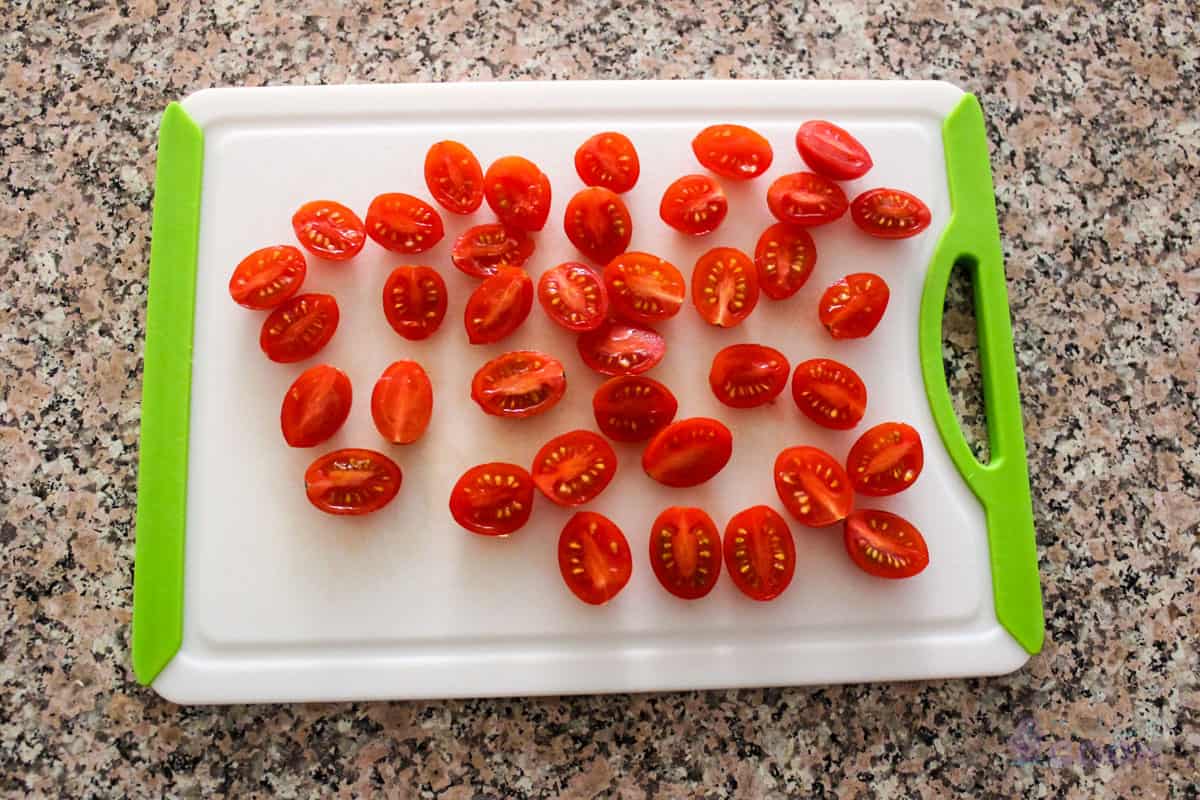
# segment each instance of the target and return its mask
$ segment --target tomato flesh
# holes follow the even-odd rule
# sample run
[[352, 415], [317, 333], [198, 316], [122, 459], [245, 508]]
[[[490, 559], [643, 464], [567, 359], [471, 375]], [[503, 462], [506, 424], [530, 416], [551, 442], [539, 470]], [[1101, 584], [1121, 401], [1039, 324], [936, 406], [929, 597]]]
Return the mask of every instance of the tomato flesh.
[[773, 159], [773, 151], [768, 141], [756, 131], [742, 125], [722, 124], [705, 128], [693, 139], [692, 148], [699, 162], [708, 169], [724, 177], [740, 180], [757, 177], [769, 168]]
[[577, 347], [582, 359], [589, 368], [606, 375], [635, 375], [647, 371], [660, 363], [665, 354], [666, 344], [662, 336], [652, 329], [617, 320], [604, 323], [596, 329], [582, 334], [577, 338]]
[[729, 522], [724, 533], [724, 560], [731, 579], [742, 593], [756, 601], [768, 601], [777, 597], [788, 587], [794, 575], [796, 560], [795, 546], [790, 529], [783, 517], [769, 507], [760, 505], [738, 512]]
[[882, 319], [890, 297], [890, 290], [884, 278], [872, 273], [856, 273], [847, 276], [827, 288], [820, 299], [819, 308], [819, 319], [834, 339], [862, 338], [870, 334]]
[[844, 216], [849, 203], [844, 192], [837, 184], [812, 172], [800, 172], [782, 176], [772, 183], [768, 191], [768, 205], [771, 212], [780, 222], [809, 227], [827, 224]]
[[486, 279], [473, 291], [466, 304], [464, 316], [465, 327], [471, 344], [482, 344], [500, 341], [516, 330], [526, 319], [532, 307], [534, 291], [532, 280], [522, 268], [503, 267], [494, 275]]
[[365, 449], [348, 448], [331, 452], [317, 458], [307, 469], [304, 477], [306, 494], [310, 502], [321, 511], [336, 515], [360, 515], [374, 512], [387, 505], [397, 494], [403, 481], [400, 467], [383, 454]]
[[732, 434], [726, 426], [716, 419], [697, 417], [672, 423], [657, 433], [649, 442], [643, 454], [643, 468], [648, 475], [663, 484], [672, 487], [690, 487], [706, 482], [723, 469], [732, 455]]
[[342, 204], [326, 200], [319, 200], [303, 204], [292, 216], [293, 229], [302, 246], [315, 255], [324, 259], [339, 261], [349, 259], [361, 251], [366, 239], [365, 225], [355, 213]]
[[409, 444], [418, 440], [427, 428], [431, 418], [433, 403], [433, 388], [426, 372], [417, 361], [395, 361], [386, 368], [376, 383], [372, 393], [371, 410], [373, 421], [380, 434], [391, 444]]
[[538, 351], [513, 351], [502, 355], [484, 364], [476, 373], [472, 382], [471, 395], [485, 413], [496, 416], [522, 418], [542, 413], [557, 404], [565, 392], [566, 382], [562, 364], [556, 359]]
[[472, 227], [459, 236], [452, 247], [451, 260], [458, 269], [471, 276], [485, 278], [495, 274], [503, 266], [521, 267], [533, 253], [535, 245], [525, 232], [499, 223], [490, 223]]
[[538, 283], [538, 299], [547, 315], [552, 321], [569, 331], [578, 332], [593, 330], [603, 324], [609, 309], [608, 293], [599, 275], [589, 267], [579, 262], [564, 262], [543, 273]]
[[759, 299], [759, 290], [756, 270], [748, 255], [734, 248], [722, 247], [710, 250], [701, 256], [695, 265], [692, 276], [692, 301], [707, 323], [720, 327], [732, 327], [741, 323], [755, 308]]
[[583, 602], [593, 605], [601, 605], [613, 599], [627, 584], [632, 572], [632, 556], [626, 539], [618, 526], [605, 516], [593, 512], [581, 511], [572, 516], [561, 532], [558, 544], [558, 560], [563, 579], [569, 589]]
[[865, 192], [856, 197], [851, 206], [852, 219], [860, 229], [872, 236], [885, 239], [900, 239], [912, 237], [927, 229], [931, 222], [931, 211], [919, 198], [902, 190], [886, 188], [876, 188]]
[[645, 376], [616, 376], [608, 380], [597, 389], [593, 399], [593, 411], [598, 426], [603, 433], [613, 440], [624, 442], [639, 442], [649, 438], [673, 420], [678, 408], [678, 402], [669, 388], [657, 381]]
[[923, 467], [923, 446], [919, 435], [916, 430], [907, 424], [895, 422], [885, 422], [868, 429], [853, 445], [847, 457], [847, 472], [855, 490], [862, 494], [875, 497], [892, 495], [908, 488], [918, 477]]
[[720, 185], [711, 177], [696, 174], [681, 177], [667, 187], [660, 204], [660, 217], [671, 227], [688, 235], [702, 235], [712, 232], [721, 224], [728, 212], [728, 201]]
[[557, 436], [544, 445], [534, 457], [531, 474], [535, 483], [543, 495], [558, 505], [575, 506], [591, 501], [605, 489], [614, 477], [617, 465], [616, 455], [611, 446], [600, 436], [590, 431], [579, 429]]
[[251, 253], [240, 261], [231, 277], [229, 291], [234, 301], [243, 307], [255, 310], [267, 310], [277, 306], [295, 294], [300, 288], [306, 276], [307, 268], [303, 255], [298, 248], [284, 245], [261, 248]]
[[339, 320], [339, 311], [337, 303], [333, 296], [324, 294], [301, 294], [293, 297], [272, 311], [263, 324], [260, 336], [260, 347], [271, 360], [280, 363], [293, 363], [312, 357], [326, 345], [335, 333]]
[[483, 197], [483, 172], [479, 162], [471, 150], [461, 143], [450, 140], [436, 142], [427, 152], [424, 164], [424, 175], [426, 184], [433, 198], [444, 208], [456, 214], [470, 214], [480, 207]]
[[780, 300], [793, 296], [803, 287], [813, 273], [817, 260], [817, 251], [812, 236], [803, 228], [783, 223], [776, 223], [768, 228], [760, 235], [755, 252], [755, 262], [761, 291], [771, 299]]
[[853, 489], [846, 472], [838, 461], [825, 451], [809, 446], [797, 446], [785, 449], [777, 457], [774, 464], [774, 482], [779, 498], [789, 513], [798, 521], [809, 527], [824, 527], [842, 520], [851, 512], [853, 505]]
[[873, 162], [867, 150], [856, 138], [840, 127], [824, 120], [814, 120], [803, 123], [797, 132], [795, 142], [801, 156], [810, 169], [830, 179], [844, 181], [859, 178], [871, 169]]
[[922, 535], [911, 523], [898, 515], [879, 510], [860, 510], [846, 519], [843, 539], [847, 552], [854, 563], [862, 570], [874, 576], [893, 579], [909, 578], [923, 571], [929, 564], [928, 547]]
[[805, 361], [797, 365], [792, 382], [792, 394], [797, 407], [812, 421], [823, 427], [836, 430], [847, 430], [857, 425], [864, 415], [867, 402], [867, 391], [864, 383], [857, 373], [846, 365], [832, 359], [818, 358]]
[[308, 369], [293, 382], [285, 395], [281, 409], [281, 428], [285, 441], [292, 447], [312, 447], [325, 441], [335, 434], [348, 417], [352, 401], [352, 388], [350, 380], [343, 372], [329, 365], [318, 365]]
[[610, 261], [603, 270], [603, 277], [613, 312], [633, 322], [650, 323], [667, 319], [678, 313], [685, 297], [686, 285], [680, 271], [672, 263], [652, 254], [634, 251], [621, 254]]
[[593, 187], [581, 191], [574, 195], [567, 205], [564, 218], [564, 226], [568, 239], [589, 259], [602, 263], [609, 261], [627, 249], [632, 235], [632, 220], [626, 207], [619, 195], [605, 188]]
[[375, 242], [390, 251], [408, 254], [419, 253], [430, 249], [443, 238], [444, 232], [442, 220], [436, 209], [414, 196], [402, 193], [385, 193], [374, 198], [369, 206], [366, 218], [366, 231]]
[[475, 466], [467, 470], [458, 480], [452, 490], [449, 503], [451, 515], [460, 526], [473, 533], [490, 536], [507, 536], [525, 525], [532, 511], [534, 495], [534, 484], [528, 472], [518, 465], [500, 462], [493, 462]]
[[533, 162], [518, 156], [506, 156], [495, 161], [488, 169], [484, 179], [484, 193], [489, 206], [501, 222], [517, 229], [528, 231], [538, 231], [544, 227], [551, 206], [551, 186], [547, 177]]
[[603, 187], [617, 193], [628, 192], [636, 183], [640, 174], [640, 164], [636, 150], [630, 140], [622, 134], [615, 132], [602, 132], [589, 138], [577, 149], [574, 159], [576, 170], [580, 178], [586, 185]]
[[734, 408], [752, 408], [771, 402], [782, 393], [787, 384], [790, 371], [790, 366], [786, 357], [776, 349], [756, 344], [739, 344], [726, 347], [715, 355], [709, 374], [709, 383], [714, 394], [721, 403]]
[[406, 339], [416, 341], [428, 338], [440, 327], [447, 309], [448, 295], [445, 283], [439, 273], [431, 267], [406, 265], [398, 267], [391, 272], [384, 286], [382, 298], [384, 313], [389, 324], [398, 334]]
[[697, 599], [708, 595], [719, 578], [722, 560], [722, 543], [718, 529], [709, 515], [699, 508], [687, 507], [671, 507], [662, 512], [655, 520], [650, 531], [649, 552], [651, 566], [659, 582], [668, 592], [683, 599]]

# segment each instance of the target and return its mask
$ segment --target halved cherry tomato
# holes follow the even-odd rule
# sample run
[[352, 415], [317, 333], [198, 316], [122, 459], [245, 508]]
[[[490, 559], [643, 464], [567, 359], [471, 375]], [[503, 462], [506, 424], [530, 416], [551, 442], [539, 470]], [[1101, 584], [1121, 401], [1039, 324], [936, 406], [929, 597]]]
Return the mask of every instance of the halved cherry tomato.
[[489, 206], [502, 223], [526, 231], [538, 231], [544, 227], [551, 206], [551, 186], [547, 177], [533, 162], [518, 156], [506, 156], [497, 160], [488, 168], [484, 181], [484, 192]]
[[760, 236], [754, 253], [760, 287], [763, 293], [772, 299], [779, 300], [791, 297], [803, 287], [813, 272], [817, 259], [817, 252], [812, 236], [803, 228], [783, 223], [777, 223], [767, 228]]
[[568, 203], [564, 217], [564, 226], [568, 239], [586, 256], [594, 261], [605, 263], [627, 249], [632, 235], [632, 220], [624, 203], [616, 193], [604, 188], [592, 187], [576, 193]]
[[577, 340], [577, 348], [584, 362], [589, 368], [606, 375], [635, 375], [647, 371], [657, 365], [665, 355], [666, 343], [662, 336], [654, 329], [616, 320], [605, 323], [595, 330], [581, 334]]
[[239, 262], [230, 280], [229, 291], [235, 302], [244, 307], [255, 310], [266, 310], [277, 306], [295, 294], [305, 279], [307, 269], [305, 259], [299, 249], [286, 245], [259, 248], [248, 255]]
[[660, 204], [660, 217], [671, 227], [685, 234], [700, 235], [710, 233], [720, 225], [728, 211], [728, 203], [723, 190], [715, 180], [705, 175], [694, 174], [681, 177], [667, 187]]
[[484, 280], [471, 294], [466, 304], [464, 318], [466, 330], [471, 344], [493, 343], [502, 340], [518, 328], [526, 319], [532, 307], [534, 290], [532, 281], [524, 269], [513, 267], [503, 267], [494, 275]]
[[754, 130], [741, 125], [721, 124], [705, 128], [692, 140], [692, 149], [700, 163], [708, 169], [724, 177], [741, 180], [757, 177], [766, 171], [772, 163], [773, 151], [768, 141]]
[[487, 414], [497, 416], [522, 418], [542, 413], [557, 404], [566, 390], [565, 374], [561, 363], [552, 357], [538, 351], [512, 351], [504, 354], [484, 364], [476, 373], [472, 381], [471, 396]]
[[576, 151], [574, 161], [579, 178], [588, 186], [599, 186], [618, 193], [628, 192], [636, 183], [640, 173], [640, 165], [637, 153], [631, 141], [625, 135], [615, 132], [602, 132], [589, 138]]
[[319, 200], [304, 204], [293, 215], [292, 224], [298, 240], [311, 253], [325, 259], [338, 261], [350, 259], [362, 249], [366, 236], [364, 224], [356, 214], [344, 205], [329, 200]]
[[786, 509], [795, 519], [810, 527], [824, 527], [842, 520], [851, 512], [853, 505], [853, 489], [845, 470], [833, 456], [818, 448], [807, 446], [785, 448], [777, 457], [774, 464], [774, 482], [779, 497]]
[[404, 338], [415, 341], [426, 339], [440, 327], [447, 309], [447, 289], [444, 281], [436, 270], [427, 266], [405, 266], [394, 268], [385, 283], [383, 291], [383, 306], [386, 319], [393, 329]]
[[706, 482], [723, 469], [732, 455], [732, 434], [724, 424], [712, 418], [696, 417], [672, 423], [657, 433], [649, 442], [642, 456], [643, 468], [649, 476], [665, 485], [673, 487], [690, 487]]
[[424, 176], [431, 195], [442, 207], [456, 214], [470, 214], [480, 207], [483, 197], [483, 173], [479, 162], [471, 150], [461, 143], [450, 140], [436, 142], [427, 152], [424, 164]]
[[729, 521], [724, 534], [724, 560], [730, 576], [740, 592], [757, 601], [769, 601], [780, 595], [789, 585], [795, 572], [796, 558], [795, 546], [790, 529], [782, 516], [768, 506], [760, 505], [739, 512]]
[[864, 383], [857, 373], [846, 365], [832, 359], [818, 358], [805, 361], [797, 365], [792, 382], [793, 399], [800, 410], [812, 421], [823, 427], [838, 430], [848, 430], [858, 424], [865, 412], [867, 400], [867, 391]]
[[418, 362], [400, 360], [388, 366], [377, 381], [373, 390], [371, 401], [372, 418], [379, 433], [392, 444], [409, 444], [418, 440], [426, 429], [431, 419], [433, 403], [433, 388], [426, 372]]
[[723, 404], [735, 408], [748, 408], [760, 406], [773, 401], [787, 385], [790, 367], [786, 356], [773, 348], [756, 344], [738, 344], [726, 347], [717, 353], [710, 368], [709, 382], [714, 394]]
[[402, 481], [401, 468], [385, 455], [371, 450], [349, 448], [331, 452], [317, 458], [307, 469], [304, 476], [306, 494], [310, 502], [321, 511], [336, 515], [360, 515], [373, 512], [388, 504], [398, 494]]
[[599, 275], [589, 267], [579, 262], [564, 262], [543, 273], [538, 284], [538, 294], [539, 300], [548, 317], [557, 324], [570, 331], [577, 332], [593, 330], [603, 324], [609, 309], [608, 293]]
[[796, 146], [801, 156], [810, 169], [830, 179], [844, 181], [859, 178], [871, 169], [873, 162], [866, 148], [853, 136], [838, 126], [824, 120], [812, 120], [800, 126], [795, 139]]
[[895, 422], [885, 422], [868, 429], [853, 445], [847, 457], [847, 472], [855, 490], [867, 496], [886, 496], [895, 494], [909, 487], [918, 478], [923, 466], [923, 446], [919, 435], [916, 430], [907, 424]]
[[404, 193], [386, 193], [377, 196], [370, 203], [366, 217], [366, 230], [373, 240], [390, 251], [408, 254], [419, 253], [430, 249], [443, 238], [444, 232], [442, 220], [436, 209], [418, 198]]
[[889, 287], [883, 278], [873, 273], [856, 273], [847, 276], [827, 288], [820, 299], [819, 308], [819, 319], [834, 339], [860, 338], [869, 335], [879, 323], [886, 309], [890, 295]]
[[846, 519], [843, 539], [848, 554], [857, 566], [871, 575], [884, 578], [897, 579], [912, 577], [925, 569], [930, 561], [926, 543], [919, 531], [905, 519], [895, 514], [879, 510], [860, 510]]
[[558, 545], [558, 558], [561, 574], [568, 588], [583, 602], [594, 605], [604, 604], [615, 597], [628, 583], [632, 570], [632, 557], [626, 538], [618, 527], [608, 518], [596, 513], [583, 511], [575, 514], [562, 529]]
[[844, 191], [836, 184], [813, 172], [799, 172], [785, 175], [775, 180], [769, 188], [767, 198], [770, 211], [781, 222], [809, 227], [826, 224], [835, 221], [844, 215], [849, 204]]
[[719, 577], [722, 558], [722, 545], [719, 531], [710, 516], [699, 508], [677, 506], [666, 509], [654, 520], [649, 537], [649, 552], [651, 566], [661, 585], [671, 594], [684, 599], [695, 599], [703, 597], [711, 591]]
[[613, 311], [620, 316], [635, 322], [650, 323], [667, 319], [677, 314], [681, 307], [686, 293], [686, 285], [679, 269], [669, 262], [652, 254], [634, 251], [618, 255], [604, 267], [603, 276]]
[[645, 376], [624, 375], [611, 378], [598, 388], [593, 399], [593, 411], [598, 426], [603, 433], [613, 440], [624, 442], [638, 442], [649, 438], [672, 421], [678, 409], [678, 402], [669, 388], [657, 381]]
[[931, 221], [931, 211], [919, 198], [902, 190], [886, 188], [876, 188], [862, 193], [855, 198], [851, 206], [852, 219], [860, 229], [874, 237], [888, 239], [902, 239], [917, 235], [926, 229]]
[[600, 436], [590, 431], [579, 429], [555, 437], [545, 444], [534, 457], [530, 472], [537, 487], [550, 501], [563, 506], [575, 506], [591, 501], [605, 489], [614, 477], [617, 465], [616, 456], [611, 446]]
[[301, 294], [293, 297], [272, 311], [263, 324], [260, 336], [260, 347], [270, 360], [281, 363], [293, 363], [312, 357], [326, 345], [335, 333], [339, 320], [339, 310], [335, 297], [325, 294]]
[[710, 250], [701, 256], [696, 263], [692, 275], [692, 299], [701, 316], [710, 324], [726, 328], [738, 325], [751, 313], [758, 303], [759, 290], [756, 270], [748, 255], [734, 248], [721, 247]]
[[459, 236], [452, 247], [451, 262], [459, 269], [470, 276], [483, 278], [494, 275], [499, 268], [504, 266], [521, 267], [533, 253], [535, 245], [525, 232], [499, 223], [490, 223], [471, 227]]
[[292, 447], [312, 447], [325, 441], [335, 434], [348, 417], [352, 401], [352, 387], [349, 378], [341, 371], [330, 365], [318, 365], [308, 369], [293, 382], [285, 395], [281, 410], [281, 427], [285, 441]]
[[452, 516], [459, 525], [474, 533], [491, 536], [507, 536], [523, 526], [528, 521], [533, 507], [534, 485], [529, 473], [522, 467], [510, 463], [494, 462], [472, 467], [459, 478], [451, 492], [449, 506]]

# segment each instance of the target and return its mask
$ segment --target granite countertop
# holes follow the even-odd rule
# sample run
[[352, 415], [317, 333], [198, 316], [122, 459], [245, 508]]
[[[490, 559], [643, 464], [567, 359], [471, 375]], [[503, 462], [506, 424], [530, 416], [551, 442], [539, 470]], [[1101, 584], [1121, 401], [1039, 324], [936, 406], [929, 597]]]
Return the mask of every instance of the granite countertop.
[[[826, 3], [612, 3], [563, 13], [548, 3], [432, 2], [387, 11], [319, 2], [307, 13], [283, 2], [128, 3], [4, 4], [0, 11], [4, 63], [0, 94], [0, 398], [0, 793], [80, 797], [363, 794], [434, 797], [703, 797], [899, 796], [1197, 797], [1200, 479], [1200, 270], [1197, 109], [1200, 17], [1195, 3], [981, 3]], [[1015, 675], [986, 680], [600, 697], [180, 709], [136, 684], [130, 668], [129, 641], [141, 369], [156, 128], [165, 104], [206, 86], [382, 81], [681, 77], [941, 78], [978, 93], [988, 118], [1022, 389], [1047, 621], [1046, 649]], [[960, 304], [952, 304], [950, 366], [957, 386], [971, 388], [959, 351], [969, 326]]]

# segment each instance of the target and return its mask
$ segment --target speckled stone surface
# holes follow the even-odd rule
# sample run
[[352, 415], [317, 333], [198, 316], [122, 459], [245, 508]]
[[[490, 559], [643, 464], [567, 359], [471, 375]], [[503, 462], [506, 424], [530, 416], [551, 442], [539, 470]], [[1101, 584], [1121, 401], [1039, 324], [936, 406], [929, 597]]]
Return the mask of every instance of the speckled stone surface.
[[[913, 4], [710, 2], [578, 4], [570, 14], [547, 2], [431, 2], [386, 10], [361, 4], [119, 2], [110, 6], [12, 1], [0, 5], [0, 652], [0, 794], [77, 797], [243, 796], [588, 797], [1197, 797], [1200, 699], [1197, 676], [1200, 473], [1200, 289], [1197, 5], [1187, 2]], [[1047, 648], [1018, 674], [998, 679], [865, 686], [549, 699], [214, 708], [176, 708], [134, 682], [128, 655], [142, 346], [156, 127], [165, 103], [207, 86], [393, 81], [587, 77], [882, 77], [947, 79], [980, 94], [988, 118], [1020, 369], [1048, 627]], [[949, 365], [957, 386], [971, 388], [961, 352], [971, 326], [959, 303], [951, 303]]]

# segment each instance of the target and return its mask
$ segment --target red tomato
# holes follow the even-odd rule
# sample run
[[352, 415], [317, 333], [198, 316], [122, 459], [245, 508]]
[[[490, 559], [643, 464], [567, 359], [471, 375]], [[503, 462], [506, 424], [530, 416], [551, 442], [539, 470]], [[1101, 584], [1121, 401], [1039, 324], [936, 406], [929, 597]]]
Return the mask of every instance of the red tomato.
[[584, 362], [589, 368], [606, 375], [635, 375], [647, 371], [657, 365], [665, 355], [666, 343], [662, 336], [652, 329], [613, 319], [592, 331], [581, 334], [577, 340], [577, 348]]
[[452, 516], [459, 525], [474, 533], [491, 536], [506, 536], [520, 528], [528, 521], [533, 507], [534, 485], [529, 473], [522, 467], [510, 463], [493, 462], [472, 467], [459, 478], [452, 490], [449, 505]]
[[258, 249], [241, 260], [234, 271], [229, 284], [229, 291], [234, 301], [243, 307], [255, 310], [266, 310], [279, 305], [298, 291], [306, 276], [306, 263], [300, 250], [292, 246], [282, 245]]
[[823, 427], [838, 430], [848, 430], [858, 424], [865, 412], [867, 400], [867, 391], [862, 379], [849, 367], [832, 359], [818, 358], [805, 361], [797, 365], [793, 378], [792, 387], [793, 399], [800, 410], [812, 421]]
[[415, 341], [426, 339], [440, 327], [447, 309], [447, 289], [442, 277], [435, 269], [427, 266], [406, 266], [394, 268], [385, 283], [383, 291], [383, 306], [386, 319], [393, 329], [404, 338]]
[[604, 188], [592, 187], [576, 193], [568, 203], [564, 218], [564, 226], [568, 239], [588, 258], [601, 263], [608, 261], [626, 250], [632, 236], [632, 220], [624, 203], [616, 193]]
[[637, 153], [631, 141], [625, 135], [615, 132], [604, 132], [592, 136], [578, 148], [575, 154], [575, 167], [580, 178], [586, 185], [602, 187], [618, 193], [628, 192], [636, 183], [641, 172]]
[[532, 281], [524, 269], [513, 267], [503, 267], [494, 275], [484, 280], [470, 295], [465, 308], [464, 321], [470, 344], [492, 343], [502, 340], [518, 328], [526, 319], [532, 307], [534, 290]]
[[918, 478], [923, 466], [923, 448], [920, 437], [916, 430], [904, 423], [886, 422], [868, 429], [853, 445], [847, 458], [847, 471], [855, 490], [862, 494], [875, 497], [895, 494], [909, 487]]
[[748, 408], [760, 406], [773, 401], [787, 385], [790, 367], [786, 357], [778, 350], [758, 344], [738, 344], [724, 348], [715, 355], [709, 375], [709, 382], [714, 394], [723, 404], [735, 408]]
[[733, 179], [748, 179], [756, 177], [765, 172], [772, 163], [773, 151], [768, 141], [754, 130], [741, 125], [723, 124], [705, 128], [693, 139], [692, 149], [700, 163], [708, 169], [722, 176]]
[[401, 361], [393, 362], [382, 374], [376, 383], [371, 397], [371, 411], [373, 420], [379, 433], [392, 444], [409, 444], [418, 440], [427, 428], [431, 418], [433, 403], [433, 388], [426, 372], [417, 361]]
[[710, 324], [727, 328], [740, 324], [756, 307], [759, 297], [757, 274], [753, 264], [746, 254], [734, 248], [720, 247], [708, 251], [697, 260], [692, 276], [692, 299], [701, 316]]
[[501, 266], [521, 267], [535, 250], [534, 242], [522, 231], [497, 223], [473, 226], [459, 236], [452, 247], [451, 260], [455, 266], [468, 275], [482, 278], [494, 275]]
[[672, 423], [657, 433], [649, 442], [643, 454], [642, 463], [647, 474], [664, 485], [675, 487], [690, 487], [706, 482], [723, 469], [732, 455], [732, 435], [727, 427], [715, 419], [696, 417]]
[[782, 222], [809, 227], [830, 223], [842, 217], [847, 210], [848, 202], [844, 191], [836, 184], [812, 172], [799, 172], [785, 175], [775, 180], [768, 190], [768, 206], [773, 215]]
[[292, 216], [293, 228], [301, 245], [318, 257], [338, 261], [350, 259], [362, 249], [366, 237], [364, 224], [355, 213], [343, 205], [332, 201], [320, 200], [303, 204]]
[[887, 188], [875, 188], [856, 196], [851, 206], [852, 219], [861, 230], [877, 238], [892, 239], [904, 239], [919, 234], [931, 224], [931, 211], [920, 199], [905, 191]]
[[878, 510], [861, 510], [847, 517], [844, 527], [844, 542], [848, 555], [858, 567], [871, 575], [885, 578], [898, 579], [911, 577], [923, 571], [929, 563], [929, 555], [926, 543], [919, 531], [905, 519], [895, 514]]
[[715, 585], [720, 573], [722, 557], [721, 538], [714, 521], [702, 509], [689, 507], [671, 507], [662, 512], [653, 523], [649, 539], [649, 552], [651, 566], [661, 585], [671, 594], [684, 599], [696, 599], [707, 595]]
[[724, 534], [724, 560], [730, 576], [739, 590], [752, 599], [758, 601], [769, 601], [780, 595], [789, 585], [794, 575], [796, 560], [795, 546], [790, 529], [782, 516], [769, 507], [761, 505], [741, 511], [730, 520]]
[[308, 369], [293, 382], [285, 395], [281, 410], [281, 427], [285, 441], [292, 447], [312, 447], [325, 441], [334, 435], [343, 424], [348, 416], [352, 401], [352, 388], [350, 380], [343, 372], [329, 365], [318, 365]]
[[435, 143], [427, 152], [424, 164], [424, 175], [426, 184], [433, 198], [447, 210], [457, 214], [470, 214], [480, 207], [483, 197], [483, 173], [479, 162], [470, 149], [456, 141], [446, 140]]
[[301, 294], [293, 297], [272, 311], [263, 324], [260, 336], [260, 347], [270, 360], [281, 363], [293, 363], [312, 357], [326, 345], [335, 333], [339, 320], [339, 310], [335, 297], [325, 294]]
[[777, 456], [774, 466], [774, 478], [776, 490], [785, 508], [795, 519], [810, 527], [824, 527], [842, 520], [851, 512], [853, 505], [853, 488], [845, 471], [837, 460], [823, 450], [808, 446], [797, 446], [785, 449]]
[[442, 220], [436, 209], [418, 198], [402, 193], [385, 193], [374, 198], [369, 206], [366, 218], [366, 230], [373, 240], [390, 251], [408, 254], [419, 253], [430, 249], [443, 238], [444, 232]]
[[632, 558], [628, 543], [620, 529], [608, 518], [596, 513], [583, 511], [575, 514], [562, 530], [558, 545], [558, 559], [561, 573], [568, 588], [583, 602], [594, 605], [604, 604], [615, 597], [627, 584], [632, 572]]
[[804, 123], [797, 132], [795, 142], [801, 156], [810, 169], [830, 179], [844, 181], [859, 178], [871, 169], [873, 162], [865, 147], [847, 131], [827, 121], [815, 120]]
[[504, 354], [484, 364], [475, 374], [471, 388], [472, 397], [486, 413], [496, 416], [522, 418], [542, 413], [557, 404], [566, 390], [565, 374], [561, 363], [552, 357], [536, 351], [512, 351]]
[[728, 212], [728, 203], [724, 192], [718, 183], [708, 176], [696, 174], [679, 178], [666, 189], [660, 204], [660, 217], [671, 227], [685, 234], [700, 235], [710, 233], [720, 225]]
[[551, 206], [551, 187], [548, 179], [533, 162], [518, 156], [507, 156], [497, 160], [488, 169], [485, 177], [484, 192], [489, 206], [501, 222], [515, 228], [527, 231], [538, 231], [544, 227]]
[[680, 272], [674, 265], [652, 254], [634, 251], [621, 254], [609, 262], [603, 270], [603, 277], [609, 296], [612, 308], [615, 313], [634, 322], [650, 323], [667, 319], [677, 314], [682, 305], [686, 291], [686, 285]]
[[534, 457], [531, 474], [539, 490], [554, 503], [564, 506], [575, 506], [591, 501], [607, 487], [615, 474], [617, 462], [613, 449], [602, 437], [590, 431], [579, 429], [557, 436], [544, 445]]
[[310, 502], [321, 511], [336, 515], [360, 515], [373, 512], [388, 504], [398, 494], [402, 481], [402, 470], [387, 456], [371, 450], [350, 448], [331, 452], [317, 458], [307, 469], [304, 476], [306, 494]]
[[834, 339], [860, 338], [869, 335], [879, 323], [886, 309], [890, 295], [889, 287], [882, 277], [871, 273], [857, 273], [846, 276], [825, 290], [819, 302], [819, 319]]
[[677, 400], [669, 388], [659, 382], [644, 376], [627, 375], [610, 378], [596, 390], [593, 400], [593, 410], [597, 424], [601, 431], [611, 439], [624, 442], [638, 442], [649, 438], [673, 420], [678, 408]]
[[765, 230], [758, 240], [755, 252], [755, 260], [760, 288], [771, 299], [779, 300], [791, 297], [803, 287], [812, 274], [816, 264], [817, 252], [812, 236], [803, 228], [783, 223], [776, 223]]
[[579, 332], [597, 329], [604, 322], [609, 308], [608, 293], [599, 275], [589, 267], [579, 262], [565, 262], [543, 273], [538, 284], [538, 294], [539, 300], [548, 317], [558, 325], [570, 331]]

